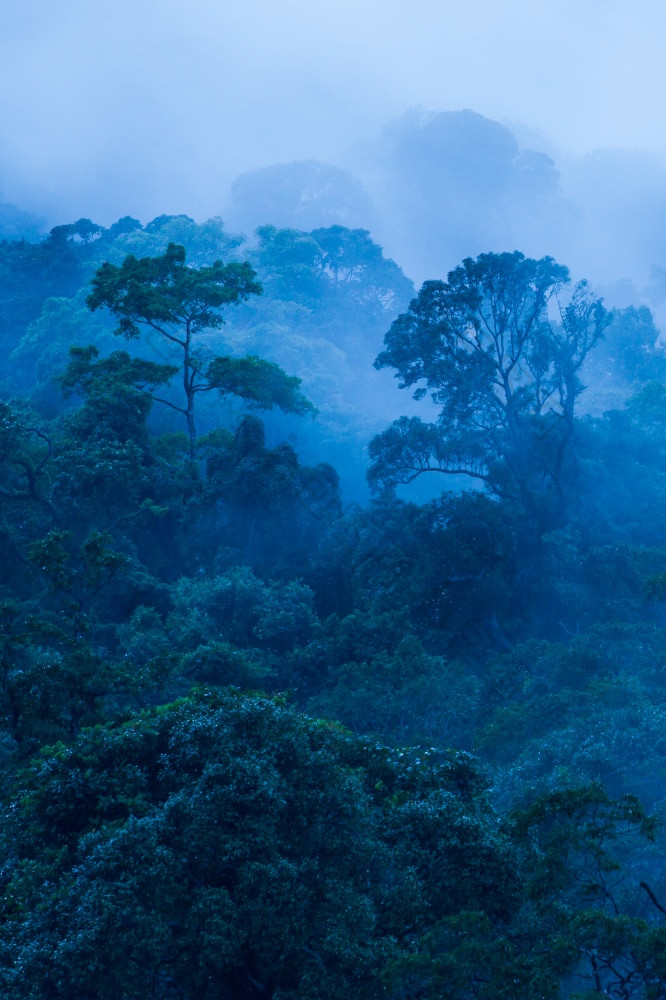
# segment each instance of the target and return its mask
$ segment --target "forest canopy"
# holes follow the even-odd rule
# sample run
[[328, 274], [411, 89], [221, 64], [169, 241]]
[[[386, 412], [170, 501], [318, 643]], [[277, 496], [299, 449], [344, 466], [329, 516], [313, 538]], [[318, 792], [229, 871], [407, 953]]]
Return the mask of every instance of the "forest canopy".
[[[666, 358], [653, 317], [644, 305], [608, 310], [592, 287], [550, 257], [533, 259], [517, 251], [481, 254], [415, 289], [366, 231], [337, 224], [306, 231], [263, 224], [249, 241], [228, 231], [221, 221], [162, 215], [145, 226], [127, 216], [107, 229], [87, 219], [56, 228], [42, 241], [0, 243], [0, 330], [7, 359], [0, 403], [0, 764], [2, 768], [0, 984], [7, 999], [306, 1000], [336, 996], [401, 1000], [657, 999], [666, 991], [666, 880], [663, 823], [666, 806], [666, 524]], [[420, 503], [400, 490], [435, 471], [439, 487]], [[342, 183], [307, 168], [305, 181]], [[248, 176], [238, 198], [263, 181]], [[372, 496], [357, 486], [367, 468]]]

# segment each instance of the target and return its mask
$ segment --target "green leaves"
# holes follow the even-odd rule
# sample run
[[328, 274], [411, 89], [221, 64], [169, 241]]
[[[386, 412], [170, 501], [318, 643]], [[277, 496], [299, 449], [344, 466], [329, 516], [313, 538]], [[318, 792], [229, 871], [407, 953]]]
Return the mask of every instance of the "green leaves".
[[316, 415], [316, 409], [299, 390], [301, 379], [288, 375], [276, 364], [251, 355], [243, 358], [217, 357], [210, 362], [206, 371], [206, 383], [202, 388], [219, 390], [222, 395], [230, 394], [238, 396], [254, 407], [269, 409], [276, 407], [287, 413]]
[[399, 484], [407, 484], [426, 472], [440, 472], [449, 475], [462, 475], [486, 481], [493, 459], [497, 461], [498, 457], [486, 443], [485, 449], [477, 435], [464, 427], [457, 435], [455, 430], [445, 436], [437, 425], [423, 422], [417, 417], [400, 417], [384, 432], [372, 439], [368, 451], [372, 463], [368, 471], [368, 480], [375, 490], [382, 489], [393, 490]]
[[[251, 355], [245, 358], [215, 357], [206, 360], [198, 355], [193, 338], [204, 330], [218, 328], [224, 323], [220, 311], [223, 306], [239, 302], [263, 290], [255, 280], [255, 273], [248, 263], [216, 263], [198, 268], [185, 266], [185, 247], [170, 243], [165, 254], [158, 257], [138, 259], [132, 255], [126, 257], [121, 267], [105, 262], [92, 280], [93, 291], [86, 300], [91, 311], [106, 306], [119, 321], [116, 333], [130, 339], [138, 337], [142, 326], [154, 330], [182, 352], [182, 382], [185, 399], [180, 407], [169, 398], [158, 400], [185, 416], [188, 431], [190, 460], [195, 461], [197, 438], [194, 417], [195, 398], [198, 393], [218, 389], [222, 395], [235, 395], [260, 408], [270, 409], [277, 405], [284, 412], [315, 415], [316, 410], [299, 391], [300, 379], [288, 376], [275, 364]], [[172, 377], [178, 369], [144, 363], [141, 375], [147, 385], [161, 384]]]
[[[219, 326], [223, 323], [219, 308], [261, 292], [261, 286], [254, 280], [254, 273], [249, 264], [224, 264], [218, 261], [211, 265], [195, 269], [185, 266], [185, 247], [170, 242], [165, 255], [138, 259], [130, 254], [120, 267], [107, 262], [100, 267], [92, 282], [93, 290], [86, 301], [91, 311], [106, 306], [119, 320], [118, 333], [128, 338], [139, 337], [141, 322], [155, 327], [162, 323], [178, 326], [191, 324], [195, 330]], [[172, 335], [180, 342], [177, 334]]]
[[[647, 384], [622, 413], [576, 422], [582, 367], [607, 320], [602, 306], [583, 283], [554, 310], [568, 274], [551, 260], [489, 253], [424, 286], [408, 310], [409, 282], [364, 231], [334, 227], [306, 233], [265, 227], [250, 251], [269, 293], [242, 310], [221, 347], [222, 309], [259, 289], [249, 265], [219, 263], [239, 246], [216, 221], [202, 227], [182, 217], [160, 217], [144, 229], [131, 219], [103, 232], [86, 220], [53, 233], [44, 257], [61, 277], [38, 286], [58, 293], [42, 309], [6, 307], [5, 328], [38, 315], [16, 356], [38, 360], [48, 377], [78, 329], [96, 346], [73, 348], [60, 386], [73, 403], [65, 412], [46, 381], [33, 398], [40, 420], [19, 404], [0, 406], [0, 761], [5, 789], [0, 818], [0, 992], [10, 1000], [141, 997], [217, 1000], [264, 997], [367, 1000], [552, 1000], [563, 991], [651, 1000], [664, 994], [664, 893], [657, 829], [644, 808], [663, 810], [665, 749], [663, 468], [664, 390]], [[295, 366], [338, 416], [351, 414], [349, 358], [364, 358], [399, 307], [378, 363], [392, 366], [419, 398], [431, 394], [438, 413], [398, 420], [370, 446], [377, 503], [342, 510], [333, 468], [301, 466], [294, 446], [273, 441], [289, 424], [273, 416], [269, 431], [247, 408], [313, 414], [299, 381], [260, 355]], [[660, 372], [649, 315], [616, 315], [610, 345], [627, 371]], [[487, 488], [416, 506], [389, 495], [400, 482], [428, 471], [477, 477]], [[64, 278], [73, 260], [89, 271], [108, 256], [93, 282], [87, 322]], [[126, 336], [148, 335], [151, 361], [113, 349], [103, 307]], [[38, 250], [4, 250], [0, 259], [8, 283]], [[229, 399], [222, 428], [212, 414], [217, 393]], [[187, 434], [172, 433], [168, 410], [187, 420]], [[194, 399], [205, 430], [195, 455]], [[277, 701], [242, 691], [287, 691]], [[470, 755], [448, 747], [476, 748], [488, 772]], [[575, 499], [563, 519], [559, 494]]]
[[[372, 443], [371, 482], [383, 486], [406, 483], [425, 472], [465, 473], [480, 479], [498, 496], [508, 496], [521, 503], [529, 516], [542, 523], [556, 517], [563, 504], [563, 477], [573, 426], [575, 400], [583, 388], [577, 373], [608, 323], [606, 312], [584, 282], [577, 285], [567, 304], [560, 307], [560, 325], [549, 319], [548, 304], [569, 281], [568, 270], [547, 257], [535, 261], [518, 253], [482, 254], [475, 261], [469, 258], [448, 275], [448, 282], [427, 281], [408, 310], [394, 322], [385, 338], [386, 348], [375, 361], [376, 368], [394, 367], [403, 387], [413, 387], [416, 400], [430, 392], [440, 411], [437, 425], [403, 418]], [[557, 512], [548, 508], [550, 494], [555, 496]]]
[[65, 373], [59, 378], [60, 386], [66, 396], [77, 390], [88, 397], [110, 392], [117, 386], [132, 386], [140, 390], [153, 389], [169, 382], [178, 369], [171, 365], [163, 365], [133, 357], [124, 351], [117, 351], [100, 360], [97, 348], [91, 345], [87, 347], [70, 347], [70, 361]]
[[[431, 906], [450, 886], [481, 902], [488, 877], [497, 889], [494, 871], [509, 873], [507, 854], [483, 801], [477, 802], [478, 777], [468, 761], [393, 753], [260, 697], [207, 693], [136, 717], [122, 725], [91, 729], [72, 747], [57, 746], [46, 752], [17, 778], [13, 806], [4, 818], [1, 836], [15, 840], [5, 877], [4, 927], [8, 958], [3, 983], [6, 997], [40, 997], [47, 984], [61, 998], [92, 990], [101, 998], [144, 994], [167, 976], [185, 997], [235, 997], [245, 984], [278, 990], [286, 997], [384, 997], [380, 974], [388, 956], [410, 952], [415, 935], [432, 923]], [[51, 864], [48, 885], [40, 861], [46, 856]], [[498, 890], [491, 902], [495, 910], [506, 897]], [[459, 899], [449, 893], [447, 907], [457, 909]]]

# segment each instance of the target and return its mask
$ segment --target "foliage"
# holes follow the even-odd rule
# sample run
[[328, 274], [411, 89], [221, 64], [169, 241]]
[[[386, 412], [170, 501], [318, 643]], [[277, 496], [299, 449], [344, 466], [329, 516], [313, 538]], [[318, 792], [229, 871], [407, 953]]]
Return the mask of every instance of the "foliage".
[[[264, 225], [247, 245], [217, 221], [163, 215], [145, 226], [128, 217], [106, 229], [85, 218], [56, 229], [41, 244], [2, 243], [0, 309], [9, 364], [0, 412], [0, 870], [2, 874], [0, 992], [13, 997], [291, 998], [346, 995], [404, 1000], [612, 997], [651, 1000], [664, 994], [664, 862], [666, 682], [665, 402], [661, 354], [652, 317], [641, 308], [607, 314], [584, 284], [565, 296], [566, 268], [514, 254], [487, 254], [428, 284], [408, 309], [411, 285], [366, 232], [337, 226], [305, 232]], [[436, 464], [442, 481], [479, 485], [418, 503], [382, 488], [369, 504], [342, 503], [340, 489], [365, 463], [364, 441], [398, 410], [372, 397], [380, 375], [365, 368], [398, 313], [380, 359], [420, 394], [434, 394], [440, 419], [405, 414], [372, 445], [378, 487]], [[518, 163], [501, 130], [485, 136], [492, 162]], [[192, 458], [187, 391], [197, 396], [197, 464]], [[112, 310], [128, 337], [124, 350], [113, 349]], [[321, 411], [317, 423], [296, 418], [314, 411], [301, 392], [300, 377]], [[85, 283], [93, 278], [93, 303], [110, 309], [84, 310]], [[436, 144], [446, 121], [420, 137]], [[618, 374], [609, 396], [605, 370]]]
[[[446, 899], [446, 910], [456, 912], [464, 899], [477, 898], [493, 923], [513, 910], [514, 881], [506, 850], [479, 795], [478, 778], [463, 758], [416, 760], [351, 738], [341, 730], [306, 719], [276, 703], [238, 694], [204, 695], [138, 717], [120, 727], [97, 727], [70, 748], [60, 745], [42, 754], [18, 779], [3, 834], [13, 842], [4, 878], [5, 965], [2, 986], [7, 997], [70, 996], [92, 991], [100, 997], [178, 994], [185, 997], [296, 996], [325, 997], [343, 989], [354, 997], [383, 995], [379, 976], [388, 956], [410, 951], [414, 933], [431, 922], [430, 911]], [[52, 873], [48, 891], [41, 884], [46, 868]]]
[[408, 310], [395, 321], [385, 339], [386, 347], [375, 363], [379, 367], [395, 367], [403, 388], [416, 385], [415, 398], [423, 398], [429, 390], [441, 410], [436, 424], [425, 424], [418, 418], [403, 418], [372, 442], [370, 478], [379, 488], [410, 481], [427, 471], [464, 475], [481, 480], [496, 495], [519, 501], [538, 522], [551, 519], [550, 505], [562, 506], [566, 464], [573, 428], [575, 402], [583, 387], [578, 374], [585, 358], [601, 336], [608, 320], [600, 301], [593, 297], [584, 281], [576, 287], [568, 303], [560, 306], [560, 324], [550, 322], [547, 309], [569, 280], [568, 271], [549, 258], [531, 261], [518, 252], [511, 254], [483, 254], [474, 261], [469, 259], [449, 274], [448, 282], [427, 281]]
[[261, 286], [253, 280], [255, 275], [249, 264], [217, 262], [197, 269], [185, 266], [185, 247], [170, 243], [165, 254], [159, 257], [138, 259], [130, 254], [120, 267], [107, 262], [99, 268], [92, 282], [93, 290], [86, 301], [92, 311], [105, 305], [119, 321], [116, 333], [131, 339], [140, 336], [140, 324], [155, 331], [181, 352], [180, 368], [185, 396], [185, 406], [162, 400], [185, 416], [189, 438], [189, 457], [193, 460], [196, 454], [196, 434], [194, 420], [194, 402], [196, 394], [214, 389], [248, 398], [253, 404], [269, 408], [276, 404], [286, 411], [302, 413], [312, 408], [298, 390], [299, 378], [289, 378], [275, 365], [256, 358], [236, 359], [214, 357], [207, 361], [196, 352], [193, 338], [203, 330], [219, 328], [223, 322], [219, 309], [261, 292]]

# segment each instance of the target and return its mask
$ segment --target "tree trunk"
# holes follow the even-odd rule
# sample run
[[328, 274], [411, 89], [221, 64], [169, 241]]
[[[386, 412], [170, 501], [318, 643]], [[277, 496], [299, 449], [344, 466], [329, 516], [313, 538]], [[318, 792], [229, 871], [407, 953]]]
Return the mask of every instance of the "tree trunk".
[[183, 376], [183, 385], [186, 398], [186, 409], [185, 413], [187, 425], [189, 442], [189, 457], [193, 464], [196, 460], [197, 443], [194, 416], [194, 402], [195, 394], [193, 385], [194, 379], [194, 372], [192, 367], [190, 351], [191, 343], [191, 322], [188, 318], [186, 329], [186, 335], [184, 347]]

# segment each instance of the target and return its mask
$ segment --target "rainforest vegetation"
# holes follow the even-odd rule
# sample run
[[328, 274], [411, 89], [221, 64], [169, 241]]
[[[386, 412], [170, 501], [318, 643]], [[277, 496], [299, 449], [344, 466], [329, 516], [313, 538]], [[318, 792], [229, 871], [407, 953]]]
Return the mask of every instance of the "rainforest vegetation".
[[84, 218], [42, 238], [0, 243], [0, 762], [2, 768], [0, 994], [8, 1000], [534, 1000], [666, 997], [666, 356], [648, 308], [607, 309], [588, 283], [573, 280], [563, 262], [511, 252], [482, 254], [416, 288], [364, 230], [334, 226], [306, 231], [264, 225], [245, 240], [214, 219], [200, 225], [185, 216], [160, 216], [145, 226], [128, 216], [106, 229]]

